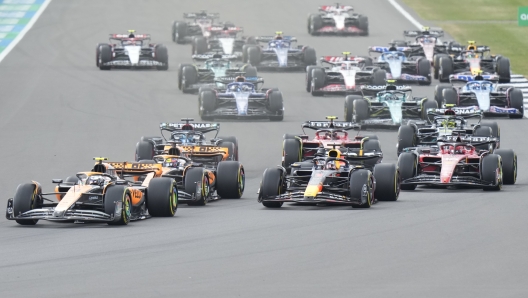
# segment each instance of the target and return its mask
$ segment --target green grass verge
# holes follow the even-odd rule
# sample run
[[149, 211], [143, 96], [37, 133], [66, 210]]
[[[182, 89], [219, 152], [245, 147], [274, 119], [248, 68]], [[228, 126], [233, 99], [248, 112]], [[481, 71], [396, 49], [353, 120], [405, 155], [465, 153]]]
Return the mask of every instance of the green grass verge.
[[458, 0], [402, 0], [406, 4], [419, 14], [423, 19], [431, 21], [442, 28], [462, 44], [466, 44], [468, 40], [475, 40], [478, 44], [490, 46], [492, 53], [506, 56], [510, 58], [513, 72], [528, 76], [528, 66], [524, 53], [528, 47], [528, 27], [518, 27], [517, 22], [517, 10], [519, 6], [528, 6], [527, 0], [468, 0], [462, 1]]

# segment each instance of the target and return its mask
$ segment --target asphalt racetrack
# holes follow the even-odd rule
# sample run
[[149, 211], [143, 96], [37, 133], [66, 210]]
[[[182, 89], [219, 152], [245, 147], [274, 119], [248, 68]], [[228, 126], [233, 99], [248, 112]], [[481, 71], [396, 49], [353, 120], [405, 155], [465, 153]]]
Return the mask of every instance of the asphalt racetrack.
[[[496, 192], [477, 190], [418, 189], [411, 192], [402, 192], [397, 202], [382, 202], [367, 210], [353, 210], [349, 207], [323, 207], [287, 205], [278, 210], [270, 210], [257, 203], [257, 191], [264, 168], [280, 164], [283, 133], [299, 133], [302, 121], [323, 119], [328, 115], [343, 116], [343, 98], [313, 98], [304, 90], [305, 73], [261, 73], [267, 86], [280, 88], [283, 92], [286, 115], [283, 122], [221, 122], [221, 134], [238, 136], [240, 144], [240, 158], [246, 169], [246, 189], [242, 199], [213, 202], [204, 207], [180, 206], [175, 218], [154, 218], [124, 226], [60, 224], [42, 221], [32, 227], [19, 226], [14, 221], [0, 220], [0, 297], [286, 297], [526, 297], [528, 293], [528, 227], [526, 188], [528, 180], [526, 163], [528, 142], [524, 136], [525, 120], [498, 120], [502, 129], [501, 147], [516, 149], [520, 167], [517, 184]], [[91, 168], [93, 156], [105, 156], [117, 161], [134, 159], [134, 145], [142, 135], [157, 135], [159, 122], [176, 121], [185, 116], [198, 119], [196, 95], [183, 95], [177, 88], [177, 65], [190, 61], [191, 48], [171, 42], [171, 24], [184, 13], [204, 9], [222, 14], [220, 18], [244, 27], [246, 35], [269, 35], [278, 30], [297, 37], [300, 44], [313, 46], [319, 55], [339, 55], [343, 50], [365, 56], [368, 45], [385, 45], [413, 26], [384, 0], [348, 1], [370, 19], [370, 37], [310, 37], [306, 29], [307, 15], [324, 3], [317, 1], [209, 1], [53, 0], [32, 29], [0, 65], [0, 117], [2, 178], [0, 182], [0, 207], [13, 195], [18, 184], [35, 180], [42, 183], [45, 191], [52, 191], [51, 178], [62, 178]], [[168, 45], [170, 66], [168, 71], [100, 71], [94, 64], [96, 42], [106, 42], [109, 33], [124, 33], [128, 29], [151, 34], [153, 41]], [[379, 136], [387, 163], [396, 162], [396, 131], [380, 131]], [[414, 87], [414, 95], [434, 96], [432, 87]]]

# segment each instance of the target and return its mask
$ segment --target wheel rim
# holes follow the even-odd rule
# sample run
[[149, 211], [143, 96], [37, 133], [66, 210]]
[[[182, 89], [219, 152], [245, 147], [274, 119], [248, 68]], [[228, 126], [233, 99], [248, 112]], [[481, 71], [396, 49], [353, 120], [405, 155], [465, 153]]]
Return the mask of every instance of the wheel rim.
[[171, 197], [170, 202], [171, 210], [172, 214], [174, 214], [177, 208], [178, 201], [177, 192], [174, 188], [172, 188], [172, 192], [170, 196]]
[[239, 170], [238, 188], [239, 192], [239, 196], [242, 196], [244, 190], [245, 184], [245, 176], [244, 169], [240, 167]]
[[131, 216], [130, 198], [129, 194], [125, 195], [125, 200], [123, 208], [124, 208], [123, 213], [124, 219], [122, 220], [126, 223], [128, 223]]

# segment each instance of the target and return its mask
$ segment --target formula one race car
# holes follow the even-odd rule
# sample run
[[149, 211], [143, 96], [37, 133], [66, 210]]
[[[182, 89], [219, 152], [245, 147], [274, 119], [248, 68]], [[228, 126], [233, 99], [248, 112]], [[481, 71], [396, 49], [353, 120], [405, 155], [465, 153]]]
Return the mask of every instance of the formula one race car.
[[168, 52], [166, 47], [161, 44], [150, 44], [150, 34], [135, 34], [135, 30], [129, 30], [129, 34], [110, 34], [110, 43], [99, 43], [96, 47], [96, 66], [103, 70], [109, 70], [113, 68], [155, 68], [159, 70], [168, 70]]
[[319, 13], [309, 15], [308, 20], [308, 32], [312, 35], [354, 35], [367, 36], [369, 33], [369, 26], [368, 19], [366, 16], [353, 12], [353, 7], [336, 4], [332, 6], [323, 6], [319, 7]]
[[421, 30], [408, 30], [404, 31], [404, 37], [410, 37], [414, 38], [414, 41], [400, 40], [393, 40], [392, 42], [398, 47], [402, 47], [409, 48], [405, 51], [408, 56], [424, 56], [428, 60], [432, 62], [435, 54], [443, 53], [447, 53], [446, 44], [442, 43], [440, 39], [444, 34], [442, 30], [438, 28], [432, 29], [428, 27], [425, 27]]
[[[136, 161], [147, 160], [152, 160], [155, 155], [176, 155], [176, 153], [191, 157], [192, 160], [204, 164], [208, 167], [213, 167], [220, 161], [227, 161], [231, 160], [238, 161], [238, 140], [235, 136], [219, 137], [220, 123], [195, 123], [193, 118], [184, 118], [178, 123], [160, 123], [160, 130], [161, 136], [143, 136], [136, 145]], [[207, 142], [205, 134], [210, 132], [216, 132], [215, 136]], [[171, 135], [166, 136], [167, 133]]]
[[435, 98], [443, 105], [447, 104], [459, 106], [476, 106], [483, 111], [485, 115], [507, 115], [511, 118], [523, 118], [524, 114], [524, 97], [521, 89], [514, 88], [514, 86], [494, 84], [493, 82], [484, 80], [483, 76], [476, 76], [474, 81], [467, 82], [462, 86], [440, 85], [435, 88]]
[[374, 65], [379, 67], [387, 72], [386, 77], [388, 79], [394, 79], [400, 82], [409, 83], [414, 82], [423, 85], [431, 85], [431, 62], [426, 59], [428, 58], [417, 56], [408, 56], [407, 54], [393, 45], [390, 47], [381, 47], [377, 46], [369, 47], [369, 53], [374, 52], [381, 53]]
[[381, 164], [382, 155], [377, 137], [357, 137], [349, 140], [347, 131], [353, 127], [352, 123], [333, 121], [338, 117], [327, 117], [328, 122], [310, 121], [303, 124], [303, 128], [317, 129], [315, 138], [311, 141], [306, 134], [296, 136], [292, 135], [285, 135], [283, 157], [283, 166], [265, 169], [260, 187], [258, 200], [267, 208], [280, 208], [284, 202], [292, 202], [312, 204], [345, 204], [353, 207], [368, 208], [377, 201], [394, 201], [398, 199], [399, 193], [399, 173], [394, 164]]
[[427, 120], [417, 121], [409, 121], [407, 125], [400, 126], [398, 133], [397, 151], [398, 155], [403, 152], [405, 148], [423, 146], [432, 146], [437, 144], [439, 140], [447, 136], [457, 135], [464, 141], [468, 140], [473, 137], [483, 137], [494, 142], [476, 148], [492, 151], [496, 149], [500, 148], [500, 129], [497, 122], [482, 122], [483, 112], [476, 107], [456, 107], [448, 104], [447, 107], [438, 109], [429, 109], [427, 112]]
[[482, 75], [484, 79], [501, 83], [509, 83], [511, 78], [510, 67], [510, 60], [503, 56], [489, 55], [490, 50], [488, 46], [477, 46], [474, 41], [469, 41], [469, 45], [466, 50], [461, 51], [459, 54], [455, 55], [440, 54], [435, 57], [438, 61], [434, 66], [435, 78], [443, 82], [449, 82], [450, 80], [465, 81], [473, 81], [476, 75]]
[[[112, 225], [127, 225], [130, 221], [154, 217], [173, 217], [178, 207], [178, 192], [175, 181], [171, 178], [155, 176], [156, 169], [153, 164], [135, 163], [103, 163], [107, 158], [95, 158], [98, 162], [91, 171], [77, 173], [76, 176], [69, 177], [64, 181], [60, 179], [53, 179], [53, 183], [57, 184], [55, 193], [43, 193], [41, 186], [38, 182], [25, 183], [18, 186], [14, 197], [8, 200], [6, 218], [22, 225], [34, 225], [41, 219], [50, 221], [83, 223], [88, 222], [100, 222]], [[125, 180], [123, 176], [141, 170], [149, 178], [140, 183]], [[54, 202], [47, 196], [56, 196], [58, 202]]]
[[452, 186], [461, 186], [482, 188], [486, 190], [501, 190], [503, 184], [512, 184], [516, 183], [517, 167], [517, 156], [513, 150], [497, 149], [492, 153], [486, 150], [479, 150], [475, 147], [495, 142], [481, 137], [473, 137], [463, 140], [458, 136], [445, 136], [436, 146], [426, 147], [408, 148], [399, 156], [398, 165], [402, 179], [401, 190], [414, 190], [417, 185]]
[[306, 67], [306, 90], [314, 96], [333, 95], [362, 94], [360, 84], [383, 85], [385, 82], [386, 72], [378, 68], [372, 66], [372, 59], [369, 57], [351, 57], [349, 52], [343, 52], [344, 57], [334, 56], [325, 56], [320, 59], [322, 65], [327, 65], [330, 67], [312, 66]]
[[226, 88], [217, 90], [206, 89], [202, 89], [199, 94], [199, 114], [203, 120], [208, 120], [216, 118], [250, 119], [263, 118], [273, 121], [282, 121], [284, 116], [284, 110], [282, 93], [277, 89], [259, 88], [257, 84], [263, 83], [263, 79], [252, 83], [243, 77], [238, 77], [235, 82], [227, 84]]
[[[412, 97], [412, 89], [408, 86], [396, 86], [394, 80], [388, 80], [389, 85], [385, 86], [363, 86], [363, 90], [370, 92], [375, 91], [377, 92], [375, 96], [366, 96], [350, 95], [345, 98], [345, 120], [354, 122], [361, 125], [362, 128], [373, 127], [398, 127], [406, 123], [412, 119], [426, 119], [428, 109], [436, 109], [438, 106], [436, 101], [425, 97]], [[386, 90], [379, 91], [382, 88]]]
[[234, 56], [234, 59], [242, 59], [243, 53], [243, 47], [246, 43], [246, 39], [237, 35], [243, 31], [242, 27], [229, 26], [225, 24], [222, 26], [214, 26], [206, 29], [208, 33], [208, 37], [200, 36], [193, 38], [192, 43], [192, 55], [209, 55], [217, 53]]
[[296, 37], [287, 36], [283, 36], [281, 31], [277, 31], [275, 37], [271, 36], [252, 37], [255, 42], [265, 42], [266, 46], [253, 45], [249, 44], [245, 47], [246, 51], [243, 55], [247, 55], [247, 62], [261, 70], [279, 71], [284, 70], [296, 71], [305, 70], [308, 65], [316, 65], [317, 61], [316, 53], [313, 48], [306, 46], [293, 46], [297, 41]]
[[225, 85], [234, 81], [237, 76], [244, 75], [250, 81], [255, 82], [262, 79], [257, 77], [257, 71], [255, 67], [248, 65], [240, 65], [232, 63], [227, 55], [215, 54], [213, 55], [193, 55], [193, 58], [196, 62], [205, 60], [203, 65], [197, 64], [180, 64], [178, 75], [178, 88], [184, 93], [197, 93], [201, 87], [216, 88], [225, 88]]
[[174, 21], [172, 28], [172, 38], [173, 42], [180, 44], [188, 43], [192, 41], [194, 37], [201, 37], [199, 36], [209, 37], [208, 28], [212, 27], [215, 23], [215, 19], [219, 19], [219, 13], [208, 13], [204, 10], [194, 13], [183, 13], [183, 18], [190, 20], [186, 22], [178, 21]]

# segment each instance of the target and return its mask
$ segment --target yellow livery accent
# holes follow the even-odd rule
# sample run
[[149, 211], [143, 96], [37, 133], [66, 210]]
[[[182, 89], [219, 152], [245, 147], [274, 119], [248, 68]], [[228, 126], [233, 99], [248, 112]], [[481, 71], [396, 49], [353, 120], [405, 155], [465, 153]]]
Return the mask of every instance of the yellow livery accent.
[[307, 197], [313, 197], [317, 196], [322, 189], [322, 186], [320, 185], [308, 185], [304, 193], [304, 196]]

